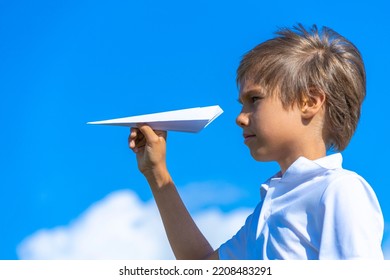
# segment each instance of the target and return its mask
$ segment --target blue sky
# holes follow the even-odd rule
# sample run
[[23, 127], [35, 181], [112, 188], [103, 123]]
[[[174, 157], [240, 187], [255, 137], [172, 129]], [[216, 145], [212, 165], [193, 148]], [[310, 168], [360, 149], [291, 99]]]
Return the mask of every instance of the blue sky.
[[386, 227], [383, 248], [390, 259], [390, 191], [387, 178], [389, 153], [388, 142], [388, 79], [390, 71], [388, 4], [377, 0], [366, 2], [344, 1], [135, 1], [42, 1], [0, 1], [0, 106], [1, 128], [0, 148], [0, 259], [37, 258], [167, 258], [171, 257], [146, 180], [138, 172], [134, 156], [127, 146], [128, 128], [87, 126], [85, 122], [169, 110], [219, 104], [226, 112], [199, 134], [168, 133], [168, 166], [177, 185], [195, 218], [215, 246], [234, 233], [257, 202], [260, 183], [279, 170], [275, 163], [258, 163], [252, 159], [243, 143], [240, 128], [235, 125], [235, 118], [240, 109], [235, 82], [235, 71], [242, 54], [261, 42], [271, 37], [277, 28], [298, 23], [329, 26], [353, 41], [362, 52], [367, 69], [367, 95], [358, 129], [348, 148], [343, 152], [345, 168], [358, 172], [372, 185], [382, 206]]

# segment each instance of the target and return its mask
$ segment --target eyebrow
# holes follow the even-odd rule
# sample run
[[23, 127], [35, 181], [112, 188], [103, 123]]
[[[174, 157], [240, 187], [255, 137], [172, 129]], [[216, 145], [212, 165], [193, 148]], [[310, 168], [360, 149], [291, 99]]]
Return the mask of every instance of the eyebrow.
[[243, 104], [243, 100], [247, 99], [249, 97], [247, 96], [255, 95], [259, 95], [263, 97], [265, 97], [265, 96], [262, 90], [260, 89], [251, 89], [251, 90], [244, 92], [241, 94], [240, 94], [238, 99], [236, 100], [241, 104]]

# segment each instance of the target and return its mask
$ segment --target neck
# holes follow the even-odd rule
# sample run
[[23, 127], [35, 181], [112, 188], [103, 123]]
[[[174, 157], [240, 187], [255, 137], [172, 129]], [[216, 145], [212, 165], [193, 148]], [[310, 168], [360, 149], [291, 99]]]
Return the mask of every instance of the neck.
[[318, 142], [314, 145], [309, 145], [307, 144], [300, 148], [295, 149], [288, 154], [290, 155], [285, 156], [279, 160], [277, 161], [280, 167], [281, 173], [284, 174], [287, 169], [300, 157], [304, 157], [310, 160], [315, 160], [326, 156], [326, 146], [324, 142], [320, 141], [321, 142]]

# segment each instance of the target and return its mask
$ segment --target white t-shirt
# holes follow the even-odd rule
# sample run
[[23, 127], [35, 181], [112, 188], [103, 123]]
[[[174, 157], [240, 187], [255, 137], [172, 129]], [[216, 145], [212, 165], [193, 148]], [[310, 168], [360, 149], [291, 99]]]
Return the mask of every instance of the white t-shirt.
[[280, 172], [261, 185], [261, 201], [237, 234], [219, 248], [219, 259], [366, 259], [383, 259], [383, 254], [381, 248], [384, 226], [383, 216], [376, 196], [369, 184], [361, 177], [355, 173], [342, 168], [342, 155], [338, 153], [313, 161], [301, 157], [296, 160], [280, 178]]

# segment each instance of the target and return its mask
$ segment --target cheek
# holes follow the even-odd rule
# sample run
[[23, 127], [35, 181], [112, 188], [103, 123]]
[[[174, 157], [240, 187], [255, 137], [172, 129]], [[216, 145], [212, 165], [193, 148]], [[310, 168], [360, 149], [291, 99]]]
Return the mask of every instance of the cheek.
[[256, 118], [254, 122], [254, 127], [253, 125], [254, 131], [252, 131], [256, 134], [257, 140], [264, 144], [269, 142], [278, 137], [279, 130], [278, 127], [278, 123], [275, 119], [263, 117], [264, 118]]
[[277, 137], [275, 138], [281, 137], [286, 135], [284, 134], [293, 134], [298, 127], [300, 121], [301, 121], [299, 116], [293, 112], [278, 111], [265, 110], [260, 113], [254, 116], [255, 129], [259, 136], [266, 137]]
[[273, 129], [276, 125], [280, 124], [280, 116], [276, 112], [271, 110], [267, 108], [264, 109], [260, 110], [253, 116], [253, 118], [254, 122], [257, 129], [265, 132]]

